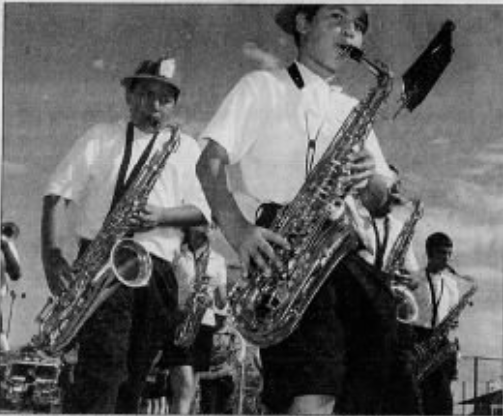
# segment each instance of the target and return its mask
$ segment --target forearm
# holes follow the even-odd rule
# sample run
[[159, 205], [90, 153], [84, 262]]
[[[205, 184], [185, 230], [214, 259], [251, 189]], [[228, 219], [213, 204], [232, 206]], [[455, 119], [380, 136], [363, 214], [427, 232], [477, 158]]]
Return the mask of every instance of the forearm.
[[200, 181], [202, 188], [212, 212], [214, 219], [226, 237], [231, 238], [236, 235], [237, 230], [241, 229], [249, 224], [239, 208], [233, 196], [229, 190], [227, 183], [226, 167], [229, 162], [227, 154], [223, 148], [211, 140], [202, 153], [197, 165], [197, 175]]
[[61, 202], [62, 198], [56, 195], [46, 195], [43, 200], [43, 205], [41, 225], [41, 240], [42, 256], [43, 256], [54, 250], [59, 250], [60, 248], [57, 243], [57, 226], [56, 213], [58, 204]]
[[178, 207], [166, 208], [162, 210], [160, 222], [160, 226], [183, 227], [202, 225], [206, 224], [207, 220], [198, 208], [192, 205], [184, 205]]

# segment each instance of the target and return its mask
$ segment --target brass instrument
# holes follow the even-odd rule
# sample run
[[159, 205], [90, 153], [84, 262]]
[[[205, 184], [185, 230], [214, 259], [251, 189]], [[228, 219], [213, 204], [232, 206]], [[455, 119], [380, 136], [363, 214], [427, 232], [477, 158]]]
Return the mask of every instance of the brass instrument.
[[408, 219], [404, 224], [390, 251], [386, 264], [382, 270], [392, 276], [391, 288], [394, 294], [397, 305], [397, 320], [403, 323], [411, 323], [417, 320], [419, 313], [419, 307], [413, 294], [406, 284], [400, 281], [400, 273], [404, 268], [405, 259], [414, 235], [417, 224], [422, 217], [424, 212], [423, 202], [418, 199], [413, 202], [413, 208]]
[[478, 289], [473, 277], [454, 274], [458, 277], [468, 282], [470, 286], [455, 306], [451, 308], [446, 317], [432, 330], [432, 334], [424, 341], [415, 345], [413, 351], [413, 363], [415, 371], [415, 377], [419, 382], [439, 366], [454, 353], [460, 349], [457, 341], [451, 341], [447, 340], [448, 333], [457, 327], [460, 315], [467, 306], [472, 304], [472, 298]]
[[107, 216], [101, 229], [82, 256], [73, 263], [73, 280], [69, 287], [63, 294], [44, 306], [43, 310], [37, 316], [40, 333], [34, 336], [32, 342], [33, 346], [48, 355], [53, 356], [61, 354], [74, 338], [82, 326], [98, 307], [115, 292], [121, 283], [132, 288], [147, 285], [151, 273], [152, 265], [149, 253], [138, 243], [126, 236], [131, 230], [131, 218], [146, 204], [149, 195], [170, 156], [178, 147], [180, 136], [178, 126], [170, 126], [170, 137], [159, 150], [155, 152], [139, 173], [120, 200]]
[[369, 70], [376, 76], [377, 84], [362, 101], [352, 110], [291, 203], [280, 209], [269, 228], [290, 242], [291, 252], [276, 247], [276, 253], [283, 265], [281, 270], [274, 268], [273, 276], [267, 276], [252, 266], [247, 281], [235, 286], [230, 296], [230, 303], [234, 324], [246, 341], [261, 347], [265, 347], [276, 344], [291, 334], [298, 324], [314, 296], [337, 265], [348, 253], [357, 247], [357, 238], [352, 218], [344, 200], [350, 189], [341, 181], [347, 174], [347, 158], [355, 147], [362, 146], [368, 135], [379, 108], [389, 95], [392, 88], [392, 75], [386, 66], [368, 61], [362, 51], [344, 44], [341, 49], [356, 61], [365, 63]]
[[174, 344], [185, 349], [193, 344], [200, 328], [201, 322], [205, 312], [212, 304], [212, 300], [207, 291], [210, 278], [206, 272], [211, 251], [209, 242], [207, 242], [203, 249], [203, 251], [198, 257], [194, 259], [195, 265], [195, 275], [194, 279], [193, 290], [186, 302], [184, 309], [184, 316], [182, 321], [178, 325], [175, 332], [175, 337]]
[[19, 228], [17, 224], [13, 222], [2, 222], [1, 227], [1, 237], [10, 240], [14, 240], [18, 237], [20, 232]]

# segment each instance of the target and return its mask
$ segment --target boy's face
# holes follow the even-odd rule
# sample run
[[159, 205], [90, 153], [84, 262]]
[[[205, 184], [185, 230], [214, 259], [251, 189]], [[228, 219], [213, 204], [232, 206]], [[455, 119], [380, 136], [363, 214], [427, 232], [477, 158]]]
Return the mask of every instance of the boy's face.
[[453, 250], [453, 246], [438, 246], [436, 247], [432, 247], [430, 252], [428, 256], [428, 262], [430, 267], [436, 270], [442, 269], [447, 266], [449, 261], [452, 256]]
[[366, 24], [364, 19], [365, 11], [362, 6], [354, 5], [325, 5], [320, 7], [315, 16], [309, 22], [302, 13], [298, 15], [296, 20], [297, 30], [301, 33], [300, 54], [305, 56], [311, 63], [318, 67], [321, 75], [329, 76], [340, 67], [341, 63], [345, 61], [340, 50], [339, 45], [350, 45], [355, 47], [361, 49], [366, 28]]
[[176, 99], [173, 91], [167, 84], [153, 80], [139, 80], [127, 94], [127, 100], [130, 110], [132, 122], [141, 130], [147, 133], [151, 133], [161, 130], [166, 127], [171, 119], [171, 116], [176, 104]]

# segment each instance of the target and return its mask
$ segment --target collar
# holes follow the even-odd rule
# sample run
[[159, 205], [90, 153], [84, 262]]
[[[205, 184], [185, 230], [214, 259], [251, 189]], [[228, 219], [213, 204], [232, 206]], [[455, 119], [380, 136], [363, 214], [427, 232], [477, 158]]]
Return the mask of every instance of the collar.
[[297, 60], [295, 60], [295, 63], [298, 67], [301, 75], [304, 81], [306, 87], [314, 86], [319, 85], [326, 88], [327, 86], [332, 91], [339, 92], [343, 92], [343, 87], [335, 82], [335, 74], [329, 77], [324, 79], [315, 73], [306, 66]]

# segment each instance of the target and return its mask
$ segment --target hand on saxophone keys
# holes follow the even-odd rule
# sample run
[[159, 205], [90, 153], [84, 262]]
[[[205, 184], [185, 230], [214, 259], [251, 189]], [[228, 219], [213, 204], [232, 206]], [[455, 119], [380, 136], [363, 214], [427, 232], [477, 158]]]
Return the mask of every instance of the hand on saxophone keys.
[[368, 181], [375, 173], [376, 167], [374, 157], [365, 147], [354, 151], [348, 156], [345, 168], [348, 174], [340, 179], [346, 189], [350, 191], [363, 188], [367, 185]]

